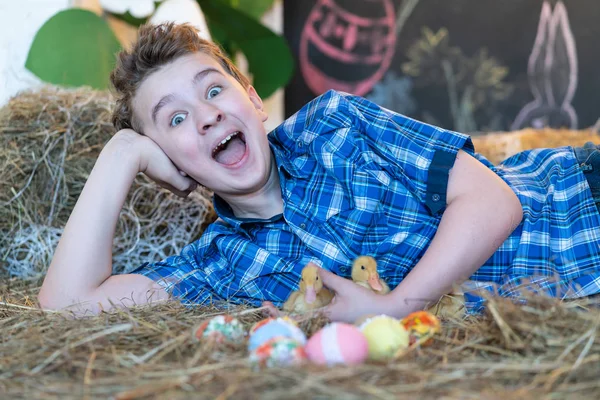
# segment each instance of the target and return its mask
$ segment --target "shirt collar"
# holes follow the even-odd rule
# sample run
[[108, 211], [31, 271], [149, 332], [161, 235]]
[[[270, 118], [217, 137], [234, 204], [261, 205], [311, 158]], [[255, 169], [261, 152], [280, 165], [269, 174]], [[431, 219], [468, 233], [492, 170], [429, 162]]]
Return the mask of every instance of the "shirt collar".
[[274, 222], [283, 216], [280, 214], [276, 215], [268, 219], [254, 218], [242, 218], [236, 217], [232, 209], [227, 202], [222, 199], [222, 198], [215, 194], [213, 197], [213, 205], [216, 212], [218, 216], [228, 224], [232, 226], [236, 231], [240, 231], [245, 229], [250, 225], [256, 223], [261, 223]]
[[[213, 198], [213, 204], [215, 211], [220, 218], [233, 227], [236, 231], [243, 230], [245, 225], [260, 223], [273, 222], [281, 218], [281, 214], [276, 215], [268, 219], [254, 218], [242, 218], [236, 217], [230, 205], [218, 195], [214, 193]], [[282, 172], [282, 167], [291, 175], [298, 176], [298, 171], [293, 164], [287, 161], [289, 159], [275, 146], [271, 145], [272, 154], [275, 158], [276, 165], [279, 173], [281, 187], [284, 187], [288, 177], [285, 173]]]
[[290, 176], [295, 177], [303, 177], [304, 175], [301, 170], [294, 165], [293, 160], [295, 155], [285, 150], [276, 144], [274, 140], [271, 143], [271, 147], [272, 153], [275, 158], [276, 165], [279, 172], [281, 186], [284, 187], [286, 182]]

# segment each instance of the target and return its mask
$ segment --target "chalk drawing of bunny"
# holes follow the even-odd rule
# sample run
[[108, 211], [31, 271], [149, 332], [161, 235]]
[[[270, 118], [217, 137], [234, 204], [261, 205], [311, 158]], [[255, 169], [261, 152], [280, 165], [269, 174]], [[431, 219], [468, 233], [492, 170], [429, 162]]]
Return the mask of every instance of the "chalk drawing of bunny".
[[528, 61], [528, 78], [534, 100], [523, 107], [515, 119], [511, 128], [515, 130], [527, 127], [540, 128], [547, 127], [556, 128], [565, 127], [573, 129], [577, 129], [578, 117], [571, 103], [575, 94], [578, 79], [576, 45], [570, 26], [567, 11], [562, 1], [558, 1], [553, 11], [549, 2], [544, 0], [534, 45]]

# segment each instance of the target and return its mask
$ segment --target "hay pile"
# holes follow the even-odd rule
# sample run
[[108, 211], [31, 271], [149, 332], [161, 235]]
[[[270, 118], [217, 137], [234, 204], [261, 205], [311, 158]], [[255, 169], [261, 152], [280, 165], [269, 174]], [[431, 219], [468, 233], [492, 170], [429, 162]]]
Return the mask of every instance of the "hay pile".
[[[99, 152], [114, 131], [109, 122], [111, 99], [108, 94], [84, 90], [68, 91], [48, 88], [40, 92], [21, 94], [0, 111], [0, 169], [0, 230], [1, 272], [14, 278], [4, 278], [0, 284], [0, 388], [3, 397], [32, 399], [105, 398], [129, 399], [140, 398], [240, 398], [244, 399], [329, 398], [361, 399], [424, 398], [496, 399], [515, 398], [600, 398], [600, 340], [598, 336], [600, 312], [592, 300], [567, 303], [541, 297], [530, 298], [526, 306], [503, 299], [492, 299], [487, 315], [476, 318], [443, 320], [443, 329], [430, 347], [419, 348], [401, 359], [385, 364], [368, 364], [353, 368], [324, 368], [314, 367], [255, 371], [247, 365], [245, 345], [215, 351], [191, 339], [193, 327], [218, 310], [205, 307], [187, 309], [173, 302], [151, 308], [143, 307], [76, 320], [38, 309], [36, 301], [41, 276], [48, 266], [62, 229]], [[199, 190], [183, 201], [139, 175], [123, 208], [114, 245], [115, 272], [127, 271], [146, 261], [177, 253], [186, 244], [198, 237], [207, 223], [215, 218], [209, 199], [210, 192]], [[262, 317], [256, 310], [231, 305], [230, 313], [244, 312], [240, 317], [247, 327]], [[319, 318], [306, 321], [301, 326], [309, 335], [326, 322]], [[497, 147], [487, 138], [488, 147], [477, 148], [492, 159]], [[513, 143], [512, 153], [528, 147], [524, 141]], [[570, 144], [571, 136], [564, 136], [557, 145]], [[495, 140], [504, 143], [510, 135], [499, 135]]]
[[473, 136], [472, 140], [476, 151], [484, 155], [492, 164], [497, 164], [509, 157], [521, 151], [530, 149], [541, 148], [548, 148], [566, 146], [582, 146], [589, 141], [600, 144], [600, 136], [595, 128], [580, 130], [556, 129], [547, 128], [538, 130], [534, 129], [526, 129], [510, 132], [494, 132], [478, 136]]
[[[110, 120], [111, 96], [107, 93], [84, 90], [69, 91], [53, 88], [48, 88], [39, 92], [24, 93], [12, 99], [0, 112], [0, 238], [1, 270], [9, 275], [24, 278], [39, 277], [47, 268], [64, 226], [100, 151], [114, 133]], [[114, 242], [113, 263], [115, 272], [128, 272], [145, 261], [159, 260], [176, 253], [186, 244], [199, 237], [206, 223], [215, 219], [209, 191], [199, 189], [186, 199], [182, 199], [159, 187], [143, 175], [138, 175], [122, 211]]]
[[[313, 366], [256, 371], [247, 364], [247, 352], [243, 343], [230, 348], [211, 348], [192, 339], [193, 328], [217, 310], [209, 308], [185, 309], [175, 303], [167, 303], [152, 309], [145, 307], [78, 320], [40, 311], [30, 304], [38, 289], [13, 280], [11, 286], [0, 288], [0, 332], [0, 391], [7, 398], [45, 399], [96, 398], [132, 399], [145, 398], [183, 399], [194, 398], [279, 399], [332, 398], [355, 399], [516, 399], [591, 399], [600, 397], [600, 310], [582, 302], [566, 303], [542, 297], [530, 299], [528, 306], [517, 305], [505, 299], [491, 300], [489, 313], [476, 319], [444, 320], [441, 332], [430, 346], [416, 349], [402, 358], [388, 363], [369, 363], [356, 367], [338, 367], [330, 368]], [[252, 310], [235, 306], [229, 313], [246, 312], [240, 318], [247, 328], [262, 317]], [[322, 319], [305, 321], [300, 327], [310, 334], [326, 322]]]

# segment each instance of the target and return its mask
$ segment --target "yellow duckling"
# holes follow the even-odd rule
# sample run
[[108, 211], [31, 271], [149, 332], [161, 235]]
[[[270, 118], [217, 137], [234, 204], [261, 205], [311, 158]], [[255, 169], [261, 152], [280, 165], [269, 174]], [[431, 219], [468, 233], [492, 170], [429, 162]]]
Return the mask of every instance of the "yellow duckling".
[[322, 280], [319, 275], [319, 267], [312, 263], [308, 263], [302, 271], [300, 286], [299, 290], [291, 293], [288, 299], [283, 306], [283, 310], [290, 312], [302, 312], [323, 307], [331, 302], [334, 296], [333, 292], [324, 287]]
[[390, 292], [389, 286], [379, 276], [377, 269], [377, 262], [372, 256], [360, 256], [354, 260], [351, 275], [353, 281], [358, 284], [379, 294], [386, 294]]
[[464, 317], [466, 308], [465, 307], [464, 294], [460, 291], [454, 291], [441, 297], [439, 300], [429, 307], [427, 311], [441, 318], [455, 318], [459, 319]]

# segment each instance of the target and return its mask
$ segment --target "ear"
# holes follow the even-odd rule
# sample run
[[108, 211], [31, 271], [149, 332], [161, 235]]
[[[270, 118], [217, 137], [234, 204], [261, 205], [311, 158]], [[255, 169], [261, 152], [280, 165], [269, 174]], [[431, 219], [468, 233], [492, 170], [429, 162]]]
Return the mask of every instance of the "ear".
[[268, 113], [265, 111], [263, 102], [253, 86], [250, 85], [247, 89], [248, 96], [258, 112], [262, 119], [262, 122], [265, 122], [268, 118]]

